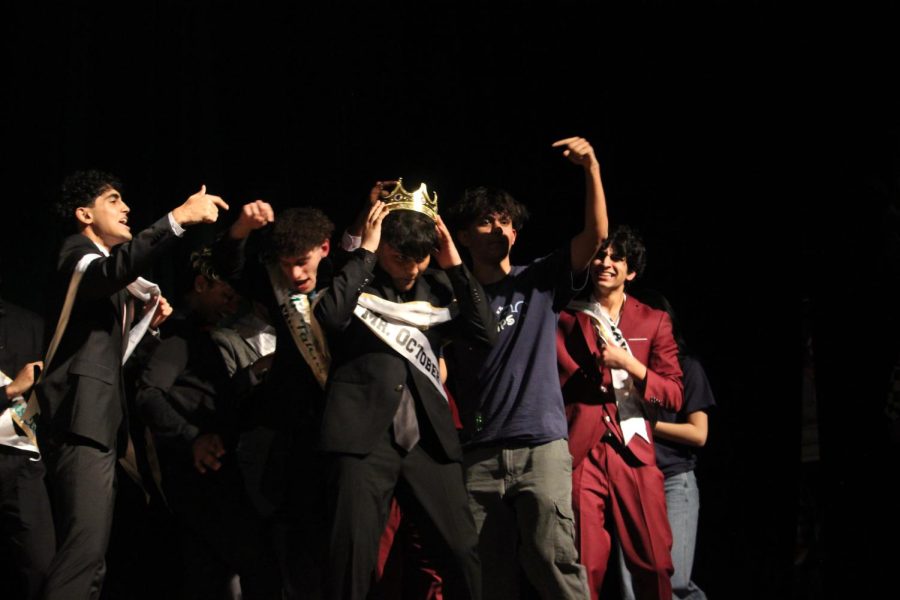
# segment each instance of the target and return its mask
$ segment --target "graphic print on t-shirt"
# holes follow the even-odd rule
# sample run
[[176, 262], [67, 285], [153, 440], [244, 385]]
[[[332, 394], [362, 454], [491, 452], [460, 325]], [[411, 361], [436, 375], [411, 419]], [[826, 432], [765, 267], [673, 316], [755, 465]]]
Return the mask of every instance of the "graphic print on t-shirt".
[[520, 300], [512, 304], [498, 307], [496, 311], [497, 329], [498, 333], [515, 324], [519, 315], [527, 304], [527, 302]]

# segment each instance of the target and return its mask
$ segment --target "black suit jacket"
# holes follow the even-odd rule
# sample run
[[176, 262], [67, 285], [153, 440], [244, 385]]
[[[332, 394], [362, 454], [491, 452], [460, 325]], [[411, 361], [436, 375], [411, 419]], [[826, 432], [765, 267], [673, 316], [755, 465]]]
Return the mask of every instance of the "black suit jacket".
[[[321, 446], [324, 451], [364, 455], [369, 453], [391, 423], [398, 406], [404, 386], [412, 384], [447, 458], [461, 461], [461, 448], [449, 406], [428, 378], [380, 339], [353, 314], [360, 294], [367, 292], [395, 302], [400, 301], [388, 275], [376, 267], [376, 255], [360, 248], [351, 255], [316, 308], [316, 315], [328, 336], [332, 359], [321, 432]], [[496, 326], [480, 285], [463, 264], [446, 271], [430, 269], [422, 274], [404, 300], [425, 300], [436, 306], [447, 306], [455, 296], [461, 313], [451, 321], [424, 331], [436, 355], [444, 344], [456, 338], [488, 346], [496, 342]]]
[[[127, 430], [123, 425], [126, 414], [122, 376], [123, 336], [123, 308], [127, 299], [126, 286], [150, 268], [156, 258], [171, 246], [176, 237], [166, 216], [135, 236], [131, 241], [114, 247], [109, 256], [96, 259], [89, 265], [81, 281], [66, 331], [37, 391], [41, 409], [39, 437], [68, 432], [87, 438], [109, 449], [116, 448], [117, 438]], [[47, 334], [53, 334], [72, 274], [79, 260], [88, 253], [102, 254], [96, 245], [84, 235], [76, 234], [64, 240], [59, 256], [54, 306], [56, 311], [47, 322], [53, 324]]]
[[[232, 240], [226, 234], [214, 244], [212, 253], [218, 272], [234, 286], [242, 296], [261, 303], [265, 307], [270, 322], [276, 330], [277, 347], [271, 368], [262, 382], [255, 386], [251, 402], [252, 409], [247, 413], [251, 424], [296, 435], [297, 441], [307, 448], [316, 446], [321, 410], [324, 399], [324, 392], [296, 345], [286, 322], [282, 315], [264, 263], [256, 253], [248, 251], [247, 240]], [[328, 263], [324, 259], [319, 267], [317, 288], [327, 285], [329, 280]], [[234, 377], [242, 376], [254, 383], [254, 378], [247, 373], [239, 373]]]
[[159, 342], [149, 356], [138, 380], [135, 404], [143, 420], [155, 435], [161, 461], [175, 457], [189, 467], [189, 452], [194, 439], [202, 433], [218, 433], [230, 448], [236, 445], [236, 428], [235, 398], [239, 390], [229, 375], [219, 351], [198, 315], [187, 312], [178, 311], [160, 327]]

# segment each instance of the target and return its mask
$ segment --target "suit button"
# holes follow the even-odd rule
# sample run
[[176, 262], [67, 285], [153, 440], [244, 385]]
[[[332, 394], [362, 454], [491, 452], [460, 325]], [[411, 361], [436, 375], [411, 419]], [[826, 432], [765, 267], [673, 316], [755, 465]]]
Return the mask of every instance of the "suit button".
[[605, 385], [601, 385], [600, 387], [600, 391], [603, 393], [607, 393], [608, 390], [607, 389]]
[[403, 384], [399, 384], [395, 387], [395, 391], [398, 392], [402, 392], [404, 388], [404, 386]]
[[611, 422], [611, 418], [607, 415], [605, 416], [604, 417], [604, 421], [608, 423]]

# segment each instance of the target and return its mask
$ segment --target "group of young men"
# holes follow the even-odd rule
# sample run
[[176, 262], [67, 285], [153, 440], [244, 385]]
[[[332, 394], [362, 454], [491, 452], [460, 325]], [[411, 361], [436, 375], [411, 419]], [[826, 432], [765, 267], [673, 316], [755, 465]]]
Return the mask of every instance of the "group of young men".
[[[681, 374], [668, 317], [625, 294], [625, 283], [638, 274], [642, 245], [627, 229], [610, 237], [599, 165], [591, 144], [576, 136], [552, 144], [585, 173], [584, 228], [564, 246], [525, 266], [513, 266], [509, 254], [527, 217], [527, 210], [502, 189], [472, 188], [442, 216], [425, 186], [409, 193], [400, 181], [375, 184], [365, 209], [340, 248], [331, 248], [332, 222], [317, 208], [296, 208], [277, 215], [266, 201], [250, 202], [210, 251], [195, 255], [190, 288], [175, 313], [153, 284], [139, 277], [170, 250], [186, 226], [216, 221], [226, 203], [204, 189], [145, 230], [132, 236], [119, 182], [98, 172], [78, 173], [64, 185], [61, 215], [78, 226], [60, 252], [53, 332], [42, 354], [22, 353], [29, 362], [4, 390], [18, 410], [14, 427], [22, 440], [37, 439], [41, 462], [25, 442], [12, 449], [21, 472], [45, 463], [56, 528], [44, 534], [29, 597], [98, 598], [102, 586], [115, 494], [115, 461], [129, 462], [141, 444], [129, 434], [129, 408], [153, 431], [151, 463], [169, 509], [184, 524], [185, 597], [213, 597], [230, 574], [239, 574], [243, 598], [367, 598], [393, 500], [413, 526], [440, 579], [440, 594], [449, 598], [519, 598], [524, 577], [542, 598], [598, 598], [612, 547], [610, 532], [619, 540], [639, 598], [669, 598], [670, 542], [661, 475], [654, 465], [651, 414], [655, 407], [677, 409], [681, 402]], [[253, 307], [228, 334], [215, 326], [234, 314], [239, 296]], [[129, 401], [122, 368], [134, 350], [134, 398]], [[248, 250], [257, 229], [265, 237], [258, 254]], [[31, 396], [35, 361], [42, 356], [44, 368]]]

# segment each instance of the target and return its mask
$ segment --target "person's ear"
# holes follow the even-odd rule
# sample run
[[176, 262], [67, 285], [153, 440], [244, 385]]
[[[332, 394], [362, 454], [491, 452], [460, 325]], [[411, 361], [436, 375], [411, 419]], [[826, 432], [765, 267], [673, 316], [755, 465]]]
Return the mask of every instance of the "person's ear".
[[92, 211], [87, 207], [78, 207], [75, 211], [75, 216], [79, 223], [85, 225], [89, 225], [93, 222], [93, 218]]

